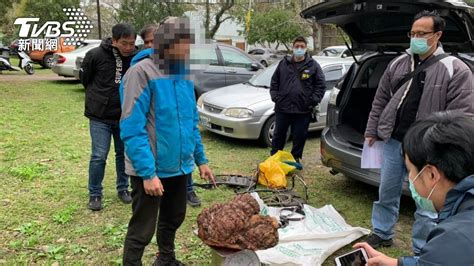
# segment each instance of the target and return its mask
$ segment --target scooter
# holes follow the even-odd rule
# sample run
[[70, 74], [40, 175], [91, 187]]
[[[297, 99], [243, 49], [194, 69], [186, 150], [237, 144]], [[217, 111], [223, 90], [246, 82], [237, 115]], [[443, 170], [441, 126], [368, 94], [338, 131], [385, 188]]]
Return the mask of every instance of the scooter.
[[33, 62], [32, 61], [28, 55], [23, 51], [18, 51], [18, 56], [20, 60], [18, 67], [12, 66], [9, 59], [9, 49], [7, 48], [0, 48], [0, 72], [5, 70], [12, 71], [21, 71], [21, 69], [25, 70], [26, 73], [30, 75], [34, 74]]

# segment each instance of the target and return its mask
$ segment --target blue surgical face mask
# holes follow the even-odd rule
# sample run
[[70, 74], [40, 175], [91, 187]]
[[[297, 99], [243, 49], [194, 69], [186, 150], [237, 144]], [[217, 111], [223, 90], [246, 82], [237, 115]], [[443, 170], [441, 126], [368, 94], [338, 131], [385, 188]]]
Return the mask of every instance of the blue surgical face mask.
[[293, 50], [295, 56], [298, 57], [304, 57], [305, 53], [306, 53], [306, 49], [304, 48], [295, 48], [294, 51]]
[[409, 178], [409, 188], [411, 192], [413, 198], [419, 207], [423, 210], [431, 212], [437, 212], [432, 201], [431, 202], [430, 198], [435, 189], [436, 185], [433, 187], [429, 194], [427, 198], [425, 198], [420, 195], [419, 195], [414, 186], [414, 183], [424, 170], [425, 170], [426, 166], [416, 175], [412, 182]]
[[[429, 38], [428, 39], [422, 38], [412, 37], [410, 43], [410, 50], [415, 54], [422, 55], [426, 53], [430, 50], [432, 46], [428, 46], [428, 44], [427, 42]], [[434, 36], [433, 34], [432, 38]]]

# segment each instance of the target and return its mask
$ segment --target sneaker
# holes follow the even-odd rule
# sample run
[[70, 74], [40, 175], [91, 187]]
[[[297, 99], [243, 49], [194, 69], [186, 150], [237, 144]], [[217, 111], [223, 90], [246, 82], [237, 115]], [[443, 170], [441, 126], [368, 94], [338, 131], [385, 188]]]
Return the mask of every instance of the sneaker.
[[88, 208], [93, 211], [99, 211], [103, 208], [102, 205], [101, 196], [91, 196], [89, 200]]
[[389, 247], [393, 245], [393, 240], [391, 239], [385, 240], [373, 233], [369, 235], [366, 241], [367, 243], [375, 249], [376, 249], [380, 247]]
[[122, 202], [126, 204], [130, 204], [132, 201], [132, 197], [130, 196], [130, 192], [127, 190], [122, 191], [118, 192], [118, 196]]
[[201, 206], [201, 202], [200, 200], [194, 191], [192, 191], [187, 193], [187, 202], [190, 206], [194, 207], [198, 207]]

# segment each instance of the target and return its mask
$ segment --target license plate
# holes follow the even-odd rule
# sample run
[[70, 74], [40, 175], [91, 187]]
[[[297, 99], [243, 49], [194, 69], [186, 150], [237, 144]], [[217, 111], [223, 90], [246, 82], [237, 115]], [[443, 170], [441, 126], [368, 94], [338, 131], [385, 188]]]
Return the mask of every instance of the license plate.
[[210, 118], [202, 116], [200, 116], [199, 120], [201, 125], [204, 127], [211, 128], [211, 125]]

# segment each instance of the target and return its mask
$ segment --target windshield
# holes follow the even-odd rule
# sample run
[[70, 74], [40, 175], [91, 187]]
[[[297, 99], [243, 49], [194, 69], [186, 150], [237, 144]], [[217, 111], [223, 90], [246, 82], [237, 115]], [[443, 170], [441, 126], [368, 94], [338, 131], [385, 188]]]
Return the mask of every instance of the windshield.
[[346, 49], [342, 48], [327, 48], [316, 54], [319, 56], [337, 57]]
[[249, 83], [254, 86], [261, 87], [270, 87], [271, 79], [275, 70], [278, 65], [278, 63], [276, 63], [256, 74], [249, 80]]

